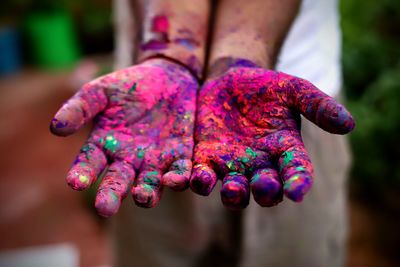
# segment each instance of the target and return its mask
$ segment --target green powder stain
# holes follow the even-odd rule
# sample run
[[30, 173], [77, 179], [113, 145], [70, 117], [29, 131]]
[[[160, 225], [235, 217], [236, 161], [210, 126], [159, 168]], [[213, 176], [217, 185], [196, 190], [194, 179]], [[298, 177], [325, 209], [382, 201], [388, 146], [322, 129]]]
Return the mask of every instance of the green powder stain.
[[111, 193], [110, 191], [110, 195], [111, 197], [114, 201], [118, 201], [118, 198], [116, 194], [112, 191]]
[[153, 182], [151, 178], [152, 177], [147, 177], [147, 175], [144, 179], [144, 182], [147, 184], [151, 184]]
[[253, 177], [252, 181], [250, 182], [257, 182], [259, 180], [260, 176], [260, 174], [255, 174]]
[[175, 163], [173, 166], [174, 170], [175, 173], [181, 175], [188, 171], [188, 169], [186, 165], [184, 164], [179, 164]]
[[139, 148], [137, 153], [137, 157], [141, 159], [144, 157], [145, 153], [143, 149], [141, 148]]
[[226, 167], [227, 165], [228, 169], [233, 170], [235, 170], [235, 166], [234, 161], [231, 160], [231, 161], [226, 162]]
[[79, 162], [80, 166], [85, 167], [87, 164], [84, 162], [80, 162], [80, 164]]
[[231, 172], [227, 174], [230, 176], [232, 176], [238, 174], [238, 172]]
[[149, 192], [149, 193], [153, 191], [153, 190], [151, 186], [147, 184], [143, 184], [144, 189], [148, 192]]
[[156, 184], [158, 179], [156, 179], [158, 178], [153, 176], [157, 176], [159, 173], [156, 171], [151, 171], [147, 173], [146, 174], [144, 178], [144, 182], [151, 185], [155, 185]]
[[104, 149], [105, 147], [105, 149], [114, 153], [119, 144], [118, 139], [117, 141], [113, 135], [107, 135], [105, 139]]
[[173, 171], [175, 172], [173, 173], [181, 175], [186, 171], [181, 169], [177, 169]]
[[249, 159], [248, 157], [242, 157], [240, 160], [241, 162], [246, 163], [250, 160]]
[[85, 152], [86, 157], [89, 161], [90, 157], [90, 152], [94, 149], [92, 148], [88, 145], [84, 145], [86, 146], [82, 147], [81, 151]]
[[283, 153], [284, 161], [283, 165], [285, 166], [291, 162], [293, 160], [294, 156], [293, 154], [295, 153], [293, 151], [287, 152], [287, 151]]
[[298, 171], [306, 171], [306, 169], [304, 167], [300, 166], [295, 169]]
[[247, 147], [245, 151], [246, 151], [246, 155], [247, 153], [251, 158], [255, 158], [257, 154], [255, 153], [257, 152], [253, 151], [250, 147]]
[[291, 187], [292, 183], [299, 179], [299, 175], [295, 175], [293, 176], [285, 182], [284, 187], [284, 189], [289, 189], [287, 188]]
[[281, 137], [280, 137], [278, 142], [281, 143], [283, 140], [284, 139], [282, 135]]
[[134, 83], [130, 89], [129, 89], [128, 93], [131, 93], [135, 91], [137, 86], [137, 83]]

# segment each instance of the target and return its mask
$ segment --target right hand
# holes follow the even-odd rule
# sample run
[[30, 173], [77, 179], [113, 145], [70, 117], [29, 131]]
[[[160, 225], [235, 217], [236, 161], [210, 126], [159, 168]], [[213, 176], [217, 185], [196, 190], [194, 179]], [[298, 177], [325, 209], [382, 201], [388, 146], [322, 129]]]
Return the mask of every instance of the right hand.
[[162, 175], [166, 184], [178, 191], [187, 187], [192, 165], [193, 133], [198, 83], [188, 70], [177, 64], [164, 59], [150, 59], [141, 64], [117, 71], [99, 78], [85, 85], [61, 107], [51, 122], [51, 130], [55, 135], [66, 136], [75, 132], [85, 124], [94, 119], [94, 127], [86, 143], [81, 150], [67, 175], [67, 182], [74, 190], [84, 190], [94, 183], [108, 164], [108, 169], [104, 176], [97, 193], [95, 205], [100, 215], [107, 217], [117, 213], [121, 203], [132, 187], [132, 193], [135, 203], [142, 207], [153, 207], [159, 202], [163, 187], [161, 183]]

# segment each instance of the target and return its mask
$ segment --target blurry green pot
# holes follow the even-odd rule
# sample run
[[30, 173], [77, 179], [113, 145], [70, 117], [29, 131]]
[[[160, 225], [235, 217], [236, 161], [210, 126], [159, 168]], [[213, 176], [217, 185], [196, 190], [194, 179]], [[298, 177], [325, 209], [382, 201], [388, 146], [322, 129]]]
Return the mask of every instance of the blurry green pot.
[[74, 29], [72, 19], [68, 14], [59, 12], [53, 13], [39, 13], [39, 12], [30, 15], [27, 19], [25, 27], [28, 41], [27, 47], [30, 51], [32, 59], [36, 65], [46, 69], [67, 69], [73, 67], [79, 58], [80, 54], [75, 30]]

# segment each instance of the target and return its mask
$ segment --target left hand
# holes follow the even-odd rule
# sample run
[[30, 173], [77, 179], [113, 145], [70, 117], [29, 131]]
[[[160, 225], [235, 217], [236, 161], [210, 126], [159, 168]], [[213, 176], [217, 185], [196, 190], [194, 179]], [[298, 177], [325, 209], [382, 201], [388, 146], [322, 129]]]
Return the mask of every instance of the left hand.
[[262, 206], [270, 206], [275, 205], [282, 200], [283, 193], [292, 200], [297, 202], [302, 200], [304, 195], [310, 190], [313, 180], [313, 167], [302, 140], [300, 130], [300, 113], [324, 130], [336, 134], [346, 134], [354, 128], [355, 124], [349, 112], [341, 105], [307, 81], [290, 75], [256, 67], [235, 66], [220, 76], [207, 81], [200, 90], [198, 100], [197, 123], [195, 129], [195, 136], [194, 165], [190, 183], [191, 190], [202, 195], [208, 195], [216, 184], [218, 174], [222, 179], [221, 199], [224, 205], [232, 209], [241, 209], [248, 206], [251, 188], [255, 201]]

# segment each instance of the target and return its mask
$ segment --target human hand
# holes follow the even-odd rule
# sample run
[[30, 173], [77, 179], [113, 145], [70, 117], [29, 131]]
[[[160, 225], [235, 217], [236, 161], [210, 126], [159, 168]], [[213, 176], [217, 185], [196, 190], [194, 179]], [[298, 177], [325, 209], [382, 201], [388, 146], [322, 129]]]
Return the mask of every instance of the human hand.
[[223, 178], [221, 192], [222, 203], [230, 209], [242, 209], [248, 205], [251, 191], [256, 202], [262, 206], [273, 206], [280, 202], [284, 194], [293, 201], [300, 202], [313, 184], [313, 167], [302, 140], [300, 130], [300, 113], [324, 130], [336, 134], [346, 134], [354, 128], [355, 124], [349, 112], [341, 105], [307, 81], [290, 75], [255, 67], [238, 66], [231, 68], [221, 75], [206, 82], [199, 91], [195, 135], [194, 167], [190, 182], [191, 190], [202, 195], [208, 195], [216, 184], [217, 176]]
[[192, 165], [193, 135], [196, 93], [198, 86], [196, 79], [183, 67], [164, 59], [152, 59], [137, 65], [111, 73], [86, 84], [70, 99], [66, 102], [56, 114], [51, 123], [50, 129], [55, 135], [66, 136], [75, 132], [85, 124], [94, 119], [94, 127], [86, 143], [81, 150], [67, 175], [67, 182], [74, 190], [84, 190], [94, 183], [108, 164], [108, 169], [101, 182], [96, 196], [95, 207], [100, 215], [107, 217], [116, 213], [122, 201], [127, 195], [132, 185], [132, 195], [137, 205], [144, 207], [154, 207], [160, 199], [163, 187], [161, 183], [162, 175], [168, 185], [178, 190], [187, 186]]

